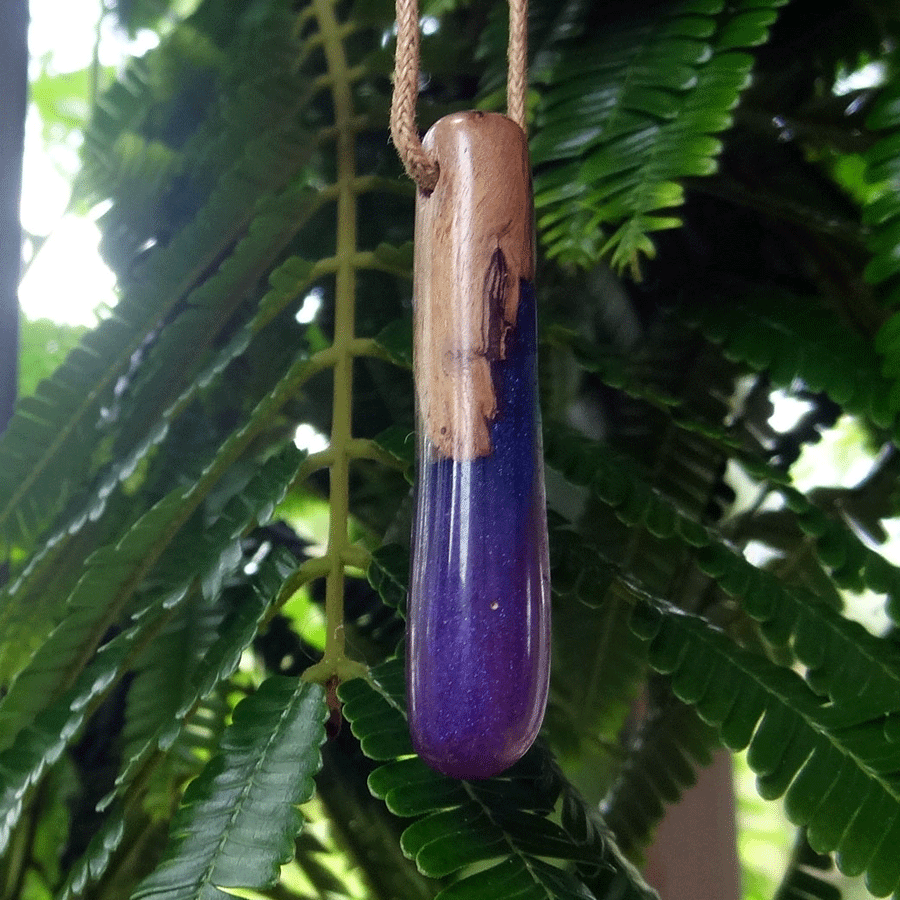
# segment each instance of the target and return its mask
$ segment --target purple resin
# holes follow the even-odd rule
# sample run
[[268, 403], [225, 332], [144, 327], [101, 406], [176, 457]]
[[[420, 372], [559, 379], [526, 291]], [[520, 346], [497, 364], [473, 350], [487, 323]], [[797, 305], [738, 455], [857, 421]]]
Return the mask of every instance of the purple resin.
[[536, 316], [533, 286], [522, 280], [516, 328], [507, 336], [506, 359], [492, 362], [492, 375], [498, 398], [498, 413], [491, 426], [492, 454], [471, 460], [438, 459], [424, 437], [420, 452], [408, 619], [407, 674], [409, 697], [409, 719], [414, 747], [427, 763], [445, 774], [468, 779], [489, 777], [507, 768], [529, 748], [540, 727], [546, 702], [549, 674], [549, 585], [545, 505], [536, 378]]

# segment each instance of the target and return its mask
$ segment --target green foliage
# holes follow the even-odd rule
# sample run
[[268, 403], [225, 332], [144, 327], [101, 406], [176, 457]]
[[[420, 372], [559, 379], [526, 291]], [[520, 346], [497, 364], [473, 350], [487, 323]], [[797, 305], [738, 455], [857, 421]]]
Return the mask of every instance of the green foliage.
[[341, 689], [345, 713], [365, 754], [375, 760], [389, 760], [369, 775], [369, 787], [396, 816], [418, 818], [401, 833], [400, 847], [425, 875], [443, 880], [475, 864], [490, 864], [453, 880], [437, 896], [441, 898], [512, 897], [586, 898], [592, 896], [580, 878], [558, 865], [561, 860], [575, 863], [578, 876], [584, 867], [594, 878], [598, 869], [602, 871], [601, 881], [617, 885], [617, 896], [648, 899], [655, 895], [632, 869], [617, 856], [607, 834], [583, 828], [588, 820], [571, 792], [562, 808], [561, 826], [546, 818], [562, 800], [563, 783], [548, 753], [536, 747], [504, 775], [483, 781], [463, 782], [443, 776], [412, 755], [404, 709], [404, 670], [402, 660], [392, 660], [371, 671], [367, 680], [353, 680]]
[[234, 721], [221, 738], [218, 756], [203, 769], [184, 794], [182, 806], [172, 823], [170, 850], [154, 873], [138, 885], [132, 897], [199, 898], [229, 897], [219, 887], [267, 887], [277, 882], [279, 866], [293, 856], [293, 842], [304, 821], [296, 805], [310, 799], [314, 790], [313, 776], [320, 766], [318, 749], [324, 738], [325, 705], [321, 687], [274, 675], [234, 709]]
[[650, 233], [681, 224], [671, 211], [683, 203], [683, 178], [713, 174], [722, 143], [715, 137], [731, 125], [733, 109], [749, 81], [754, 58], [744, 51], [764, 42], [784, 0], [725, 3], [714, 0], [690, 0], [672, 5], [656, 17], [623, 16], [594, 40], [565, 43], [545, 77], [551, 87], [543, 95], [532, 151], [539, 169], [536, 184], [537, 219], [550, 256], [589, 267], [599, 255], [608, 257], [614, 267], [638, 269], [640, 256], [654, 254]]
[[[856, 332], [847, 330], [838, 318], [822, 320], [820, 305], [797, 295], [768, 293], [757, 297], [744, 297], [724, 315], [721, 306], [710, 305], [688, 312], [692, 320], [710, 340], [721, 345], [728, 358], [767, 374], [774, 384], [787, 389], [799, 381], [815, 392], [824, 392], [851, 414], [870, 419], [877, 427], [895, 427], [896, 410], [891, 407], [894, 382], [884, 376], [867, 340]], [[845, 371], [854, 371], [855, 377], [851, 382], [841, 376]], [[734, 327], [740, 318], [740, 327]]]
[[[900, 801], [893, 775], [896, 770], [896, 744], [884, 734], [884, 719], [860, 721], [836, 706], [826, 706], [796, 674], [750, 651], [742, 651], [705, 621], [682, 613], [661, 614], [659, 609], [648, 605], [636, 607], [635, 630], [650, 642], [650, 660], [653, 667], [671, 677], [674, 694], [694, 706], [707, 722], [719, 729], [723, 743], [732, 750], [748, 748], [748, 763], [758, 776], [759, 793], [771, 800], [785, 795], [786, 812], [795, 824], [806, 826], [810, 847], [819, 852], [839, 851], [839, 863], [845, 874], [866, 874], [866, 884], [877, 897], [892, 893], [900, 887], [900, 869], [890, 833], [900, 819]], [[890, 695], [882, 695], [889, 716], [891, 710]], [[884, 840], [873, 841], [874, 829]]]
[[59, 324], [46, 319], [33, 321], [23, 318], [20, 329], [19, 395], [33, 394], [39, 383], [49, 377], [64, 360], [66, 356], [78, 343], [86, 329], [82, 327]]
[[[898, 320], [896, 315], [899, 129], [896, 57], [900, 20], [890, 4], [693, 0], [647, 3], [531, 0], [532, 124], [540, 265], [541, 371], [554, 607], [552, 692], [541, 738], [518, 765], [492, 780], [464, 783], [436, 774], [413, 755], [405, 718], [402, 652], [415, 443], [410, 308], [414, 194], [388, 141], [393, 3], [274, 0], [139, 1], [116, 6], [125, 28], [160, 27], [160, 46], [126, 66], [92, 109], [73, 208], [102, 206], [103, 253], [118, 280], [119, 303], [97, 328], [78, 336], [25, 327], [22, 400], [0, 443], [0, 844], [0, 897], [20, 898], [223, 897], [240, 888], [262, 898], [652, 898], [634, 864], [651, 852], [655, 826], [719, 747], [745, 748], [761, 797], [782, 803], [800, 836], [776, 897], [837, 899], [843, 889], [830, 865], [882, 896], [899, 890], [900, 572], [884, 542], [897, 507]], [[429, 3], [419, 121], [426, 123], [455, 108], [500, 106], [507, 4], [486, 0]], [[793, 465], [842, 416], [852, 417], [875, 463], [858, 485], [798, 484]], [[843, 94], [839, 78], [868, 61], [883, 66], [885, 83]], [[773, 388], [808, 403], [796, 425], [775, 429]], [[306, 454], [292, 442], [298, 426], [327, 440]], [[47, 107], [67, 85], [42, 78], [35, 95]], [[866, 591], [884, 624], [856, 621]]]

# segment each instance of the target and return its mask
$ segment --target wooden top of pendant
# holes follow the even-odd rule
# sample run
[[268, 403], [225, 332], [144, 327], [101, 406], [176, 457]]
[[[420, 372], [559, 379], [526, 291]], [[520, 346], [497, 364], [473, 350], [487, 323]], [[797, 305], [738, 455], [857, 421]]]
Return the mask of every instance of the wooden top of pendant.
[[462, 112], [442, 118], [427, 133], [422, 144], [441, 170], [433, 193], [417, 192], [414, 280], [415, 364], [419, 417], [428, 439], [441, 456], [466, 460], [491, 453], [490, 424], [498, 411], [490, 364], [505, 357], [505, 336], [516, 326], [520, 280], [534, 280], [534, 240], [531, 180], [526, 137], [518, 124], [496, 113]]

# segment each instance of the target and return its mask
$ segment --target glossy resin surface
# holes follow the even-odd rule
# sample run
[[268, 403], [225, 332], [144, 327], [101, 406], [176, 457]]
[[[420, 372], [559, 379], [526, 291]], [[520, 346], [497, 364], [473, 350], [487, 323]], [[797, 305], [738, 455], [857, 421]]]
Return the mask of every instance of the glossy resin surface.
[[489, 424], [490, 450], [486, 455], [457, 459], [440, 454], [420, 427], [417, 495], [409, 608], [407, 653], [410, 726], [415, 749], [431, 766], [453, 777], [486, 778], [507, 768], [528, 749], [540, 728], [547, 696], [549, 669], [549, 586], [546, 525], [536, 366], [536, 315], [533, 285], [521, 280], [516, 324], [505, 333], [503, 357], [488, 362], [497, 405]]

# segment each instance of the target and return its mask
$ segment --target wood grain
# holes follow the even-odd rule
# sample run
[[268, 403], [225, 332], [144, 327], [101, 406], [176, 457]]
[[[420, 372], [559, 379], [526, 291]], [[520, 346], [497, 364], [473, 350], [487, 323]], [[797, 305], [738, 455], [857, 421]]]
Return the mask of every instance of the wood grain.
[[490, 425], [498, 410], [491, 365], [504, 359], [507, 335], [516, 327], [521, 280], [534, 281], [534, 234], [530, 168], [525, 134], [512, 120], [496, 113], [464, 112], [441, 118], [427, 133], [422, 144], [441, 169], [434, 192], [418, 192], [416, 207], [414, 283], [414, 364], [419, 417], [426, 436], [440, 456], [463, 460], [491, 454]]

